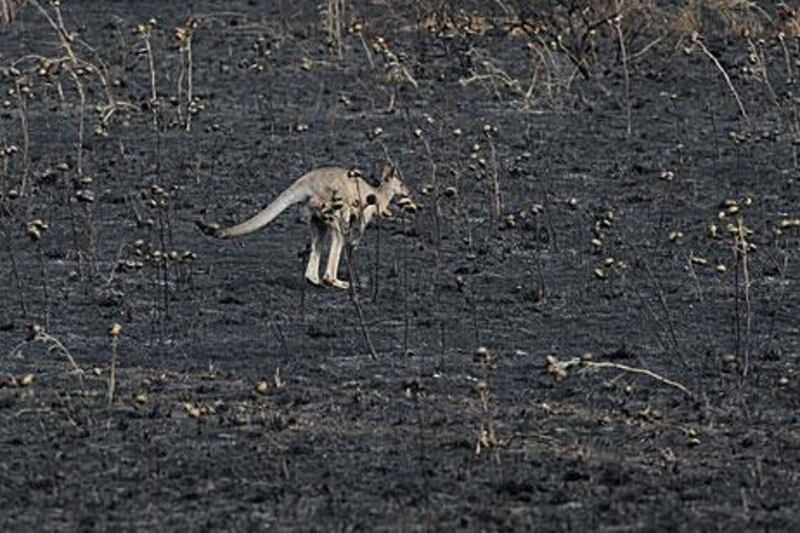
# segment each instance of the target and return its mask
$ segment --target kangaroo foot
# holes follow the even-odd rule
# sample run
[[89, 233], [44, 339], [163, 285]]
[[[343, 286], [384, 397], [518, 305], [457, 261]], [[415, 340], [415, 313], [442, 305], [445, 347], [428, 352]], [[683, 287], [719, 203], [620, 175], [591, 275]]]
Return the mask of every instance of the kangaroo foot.
[[324, 278], [323, 282], [325, 285], [341, 289], [349, 289], [351, 283], [344, 281], [338, 279]]
[[318, 276], [317, 277], [306, 275], [305, 280], [309, 283], [315, 286], [320, 286], [323, 284]]

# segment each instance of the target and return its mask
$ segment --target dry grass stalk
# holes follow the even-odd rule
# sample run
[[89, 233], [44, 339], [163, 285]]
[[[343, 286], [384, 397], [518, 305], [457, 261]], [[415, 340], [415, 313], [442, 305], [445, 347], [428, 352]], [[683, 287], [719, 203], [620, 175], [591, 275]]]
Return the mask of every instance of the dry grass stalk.
[[327, 44], [335, 53], [338, 57], [342, 57], [343, 53], [343, 36], [345, 32], [345, 25], [347, 6], [347, 0], [326, 0], [325, 4], [322, 6], [321, 13], [323, 21], [323, 25], [327, 38]]
[[551, 355], [546, 357], [546, 371], [556, 383], [560, 382], [567, 377], [568, 370], [573, 367], [578, 366], [582, 368], [591, 370], [612, 369], [634, 374], [647, 376], [656, 381], [679, 390], [691, 397], [695, 397], [693, 393], [683, 385], [675, 381], [647, 369], [639, 367], [635, 367], [620, 363], [601, 361], [593, 361], [590, 354], [585, 354], [584, 356], [562, 361]]
[[713, 53], [707, 48], [698, 34], [693, 34], [693, 41], [700, 49], [714, 64], [724, 78], [736, 101], [742, 116], [746, 121], [750, 121], [742, 101], [732, 82], [730, 77], [722, 65]]
[[68, 361], [72, 367], [74, 373], [78, 376], [80, 384], [83, 385], [83, 371], [77, 363], [69, 351], [58, 339], [46, 332], [44, 327], [37, 323], [31, 323], [28, 327], [26, 340], [14, 347], [10, 353], [11, 357], [16, 357], [26, 345], [36, 343], [41, 343], [46, 345], [48, 353], [56, 351], [62, 354]]

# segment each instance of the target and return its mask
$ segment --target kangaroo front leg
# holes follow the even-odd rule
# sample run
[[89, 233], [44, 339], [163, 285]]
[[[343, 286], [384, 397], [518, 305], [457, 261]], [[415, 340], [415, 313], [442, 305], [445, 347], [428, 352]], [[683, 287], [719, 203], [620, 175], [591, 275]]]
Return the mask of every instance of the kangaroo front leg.
[[338, 279], [338, 269], [341, 256], [341, 252], [344, 242], [344, 238], [338, 230], [335, 229], [331, 231], [331, 245], [325, 274], [323, 280], [325, 284], [338, 288], [345, 289], [349, 289], [349, 283]]
[[312, 221], [310, 225], [311, 231], [311, 244], [308, 263], [305, 274], [306, 280], [315, 285], [319, 285], [320, 283], [319, 273], [320, 259], [320, 252], [321, 242], [325, 232], [319, 225]]

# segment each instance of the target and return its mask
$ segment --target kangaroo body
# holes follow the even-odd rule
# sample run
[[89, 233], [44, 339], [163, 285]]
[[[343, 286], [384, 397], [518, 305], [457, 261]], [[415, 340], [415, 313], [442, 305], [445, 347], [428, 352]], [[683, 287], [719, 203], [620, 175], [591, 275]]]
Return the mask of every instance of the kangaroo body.
[[[247, 235], [266, 226], [285, 210], [295, 204], [304, 203], [308, 214], [311, 237], [311, 246], [305, 277], [310, 282], [316, 285], [322, 284], [345, 289], [349, 288], [349, 283], [338, 279], [338, 269], [344, 244], [355, 245], [375, 216], [385, 216], [390, 214], [388, 207], [395, 195], [408, 195], [408, 190], [392, 168], [385, 169], [379, 186], [375, 187], [364, 180], [358, 172], [338, 167], [323, 167], [311, 171], [299, 178], [264, 209], [251, 218], [229, 228], [219, 228], [201, 225], [201, 229], [216, 237], [225, 239]], [[321, 281], [319, 274], [321, 247], [326, 237], [330, 237], [330, 248], [325, 272]]]

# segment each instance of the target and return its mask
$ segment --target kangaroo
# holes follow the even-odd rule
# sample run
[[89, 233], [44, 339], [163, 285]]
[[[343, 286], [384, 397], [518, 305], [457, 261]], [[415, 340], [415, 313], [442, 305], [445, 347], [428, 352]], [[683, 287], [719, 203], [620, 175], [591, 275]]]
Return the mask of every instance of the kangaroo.
[[[311, 248], [305, 275], [306, 280], [315, 285], [325, 285], [347, 290], [351, 284], [338, 278], [338, 270], [342, 249], [345, 244], [355, 246], [375, 216], [388, 217], [392, 215], [388, 206], [395, 196], [409, 197], [409, 190], [399, 177], [393, 165], [387, 165], [383, 171], [380, 184], [377, 188], [365, 181], [357, 170], [349, 170], [339, 167], [324, 167], [313, 170], [300, 177], [270, 204], [250, 219], [228, 228], [222, 228], [214, 224], [196, 223], [203, 232], [218, 238], [227, 239], [249, 234], [266, 226], [291, 205], [305, 202], [311, 233]], [[321, 243], [330, 234], [330, 248], [324, 275], [321, 281], [319, 275]]]

